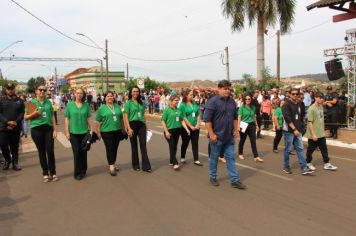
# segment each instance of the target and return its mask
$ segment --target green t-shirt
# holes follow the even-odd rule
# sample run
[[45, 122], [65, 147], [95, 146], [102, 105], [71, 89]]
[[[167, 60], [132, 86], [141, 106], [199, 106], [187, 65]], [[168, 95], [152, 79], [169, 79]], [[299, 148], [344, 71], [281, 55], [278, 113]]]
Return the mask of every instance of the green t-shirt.
[[[54, 112], [53, 111], [53, 107], [50, 100], [46, 98], [45, 99], [42, 104], [41, 104], [37, 98], [35, 98], [30, 101], [33, 103], [35, 103], [41, 115], [39, 118], [33, 118], [30, 122], [30, 127], [33, 128], [43, 125], [46, 125], [53, 126], [53, 124], [52, 120]], [[27, 114], [27, 110], [26, 108], [26, 112]]]
[[272, 114], [278, 118], [278, 123], [280, 128], [284, 127], [283, 126], [283, 116], [281, 107], [278, 107], [274, 112], [274, 114]]
[[182, 102], [179, 107], [180, 111], [181, 111], [184, 118], [186, 117], [188, 121], [189, 121], [191, 125], [196, 126], [197, 122], [197, 119], [200, 113], [199, 112], [199, 107], [196, 103], [192, 103], [192, 106], [190, 106]]
[[171, 129], [180, 128], [182, 127], [181, 121], [182, 122], [184, 118], [181, 111], [177, 108], [175, 108], [167, 107], [163, 112], [162, 117], [161, 115], [161, 120], [164, 121], [167, 127], [167, 129]]
[[248, 123], [254, 122], [255, 120], [255, 109], [252, 105], [252, 107], [248, 107], [244, 105], [242, 105], [238, 110], [238, 116], [241, 116], [241, 121]]
[[91, 115], [91, 110], [88, 104], [89, 103], [83, 102], [81, 107], [79, 109], [77, 106], [74, 101], [70, 101], [67, 105], [65, 113], [65, 118], [66, 116], [69, 120], [69, 132], [73, 134], [84, 134], [88, 132], [88, 125], [87, 120]]
[[103, 132], [107, 132], [121, 130], [122, 126], [122, 113], [120, 108], [118, 104], [112, 104], [115, 106], [112, 108], [105, 104], [104, 104], [102, 105], [101, 105], [96, 115], [96, 119], [100, 124], [100, 131]]
[[127, 114], [129, 121], [140, 121], [145, 122], [144, 115], [145, 109], [143, 105], [143, 104], [136, 103], [131, 99], [127, 101], [124, 106], [124, 112]]
[[[325, 132], [324, 127], [325, 129], [324, 120], [324, 114], [323, 107], [321, 106], [319, 107], [315, 104], [314, 104], [309, 107], [307, 116], [308, 122], [312, 122], [314, 131], [317, 137], [320, 138], [325, 137]], [[307, 130], [306, 135], [308, 139], [312, 139], [312, 134], [309, 129], [308, 127]]]

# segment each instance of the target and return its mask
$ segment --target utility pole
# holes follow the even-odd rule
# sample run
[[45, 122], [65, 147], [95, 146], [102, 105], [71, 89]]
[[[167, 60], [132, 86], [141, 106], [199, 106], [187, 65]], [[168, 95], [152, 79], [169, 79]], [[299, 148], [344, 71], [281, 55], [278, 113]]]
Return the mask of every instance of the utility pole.
[[108, 63], [108, 41], [106, 38], [105, 43], [105, 52], [106, 68], [106, 87], [107, 87], [106, 89], [108, 92], [109, 88], [109, 78]]
[[277, 76], [276, 74], [277, 80], [277, 85], [280, 86], [280, 30], [278, 30], [277, 33], [277, 74], [276, 72]]
[[225, 51], [224, 49], [225, 55], [225, 64], [224, 64], [226, 67], [226, 78], [229, 82], [230, 80], [229, 65], [229, 58], [228, 47], [225, 47]]
[[127, 62], [126, 67], [126, 79], [129, 80], [129, 67]]
[[56, 67], [54, 68], [55, 76], [54, 74], [55, 78], [54, 76], [55, 84], [55, 94], [57, 94], [59, 92], [58, 89], [59, 91], [58, 86], [58, 79], [57, 72], [57, 68]]

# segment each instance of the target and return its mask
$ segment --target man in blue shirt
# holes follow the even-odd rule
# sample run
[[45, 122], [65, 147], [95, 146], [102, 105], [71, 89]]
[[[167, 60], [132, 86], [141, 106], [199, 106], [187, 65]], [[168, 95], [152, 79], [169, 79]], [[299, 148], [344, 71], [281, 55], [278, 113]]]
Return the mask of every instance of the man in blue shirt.
[[217, 170], [218, 158], [222, 151], [225, 155], [227, 169], [231, 179], [231, 186], [240, 189], [245, 189], [246, 187], [239, 179], [239, 175], [235, 165], [235, 142], [234, 138], [238, 135], [236, 103], [231, 96], [231, 84], [228, 80], [223, 80], [218, 83], [218, 94], [217, 94], [208, 100], [205, 106], [204, 119], [205, 125], [208, 132], [211, 150], [209, 158], [209, 171], [210, 181], [213, 186], [219, 186], [217, 179]]

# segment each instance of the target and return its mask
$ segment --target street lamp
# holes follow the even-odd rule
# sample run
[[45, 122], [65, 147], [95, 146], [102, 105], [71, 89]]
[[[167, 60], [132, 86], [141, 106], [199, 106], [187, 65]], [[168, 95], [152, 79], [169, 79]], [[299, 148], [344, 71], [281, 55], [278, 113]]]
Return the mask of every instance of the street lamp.
[[[101, 47], [93, 40], [88, 36], [82, 33], [76, 33], [77, 35], [82, 36], [86, 38], [94, 44], [97, 48], [101, 50], [105, 53], [105, 57], [104, 58], [106, 62], [106, 82], [107, 90], [109, 90], [109, 86], [108, 69], [108, 41], [106, 38], [105, 43], [105, 50]], [[103, 82], [102, 84], [102, 92], [103, 90]], [[102, 67], [101, 69], [101, 74], [102, 72]]]
[[9, 48], [15, 44], [23, 42], [23, 40], [19, 40], [17, 41], [16, 41], [10, 44], [2, 50], [1, 49], [0, 54], [2, 53]]

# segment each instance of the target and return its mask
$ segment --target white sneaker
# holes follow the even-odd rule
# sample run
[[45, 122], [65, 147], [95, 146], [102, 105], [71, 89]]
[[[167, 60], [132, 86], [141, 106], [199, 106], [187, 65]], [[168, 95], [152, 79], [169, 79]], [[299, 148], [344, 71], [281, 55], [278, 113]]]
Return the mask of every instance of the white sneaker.
[[184, 162], [186, 162], [184, 158], [181, 158], [181, 163], [184, 164], [186, 163]]
[[[315, 171], [316, 169], [313, 165], [312, 163], [307, 163], [307, 167], [311, 170]], [[324, 168], [325, 168], [325, 167], [324, 166]]]
[[180, 166], [176, 164], [176, 165], [173, 166], [174, 171], [175, 170], [178, 170]]
[[335, 166], [331, 165], [333, 164], [327, 163], [325, 164], [324, 165], [324, 170], [329, 170], [333, 171], [337, 169], [339, 167]]

